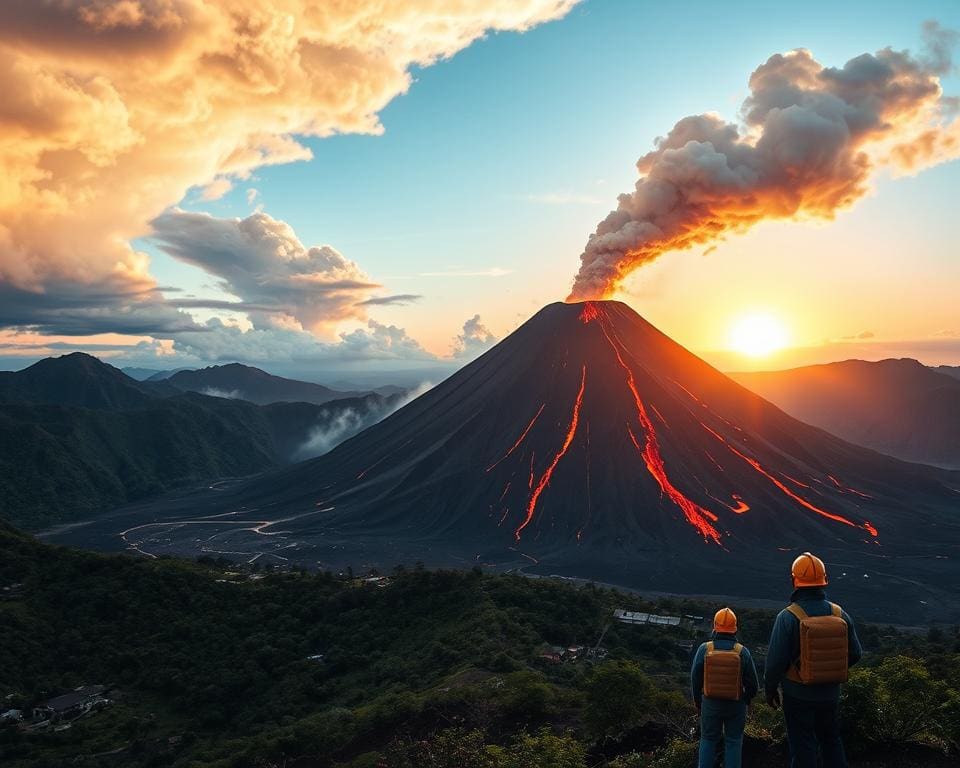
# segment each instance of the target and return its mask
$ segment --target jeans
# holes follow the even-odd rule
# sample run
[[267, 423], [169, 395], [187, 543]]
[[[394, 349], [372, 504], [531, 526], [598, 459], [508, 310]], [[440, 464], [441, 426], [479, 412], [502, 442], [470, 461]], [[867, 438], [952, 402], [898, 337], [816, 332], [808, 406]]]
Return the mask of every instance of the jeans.
[[743, 735], [747, 709], [746, 702], [722, 702], [721, 707], [705, 698], [702, 703], [701, 720], [701, 734], [699, 752], [699, 768], [714, 768], [718, 748], [722, 740], [724, 746], [724, 768], [740, 768]]
[[782, 703], [790, 750], [791, 768], [818, 768], [818, 748], [822, 755], [824, 768], [847, 768], [847, 763], [840, 735], [839, 714], [839, 699], [823, 701], [808, 701], [784, 695]]

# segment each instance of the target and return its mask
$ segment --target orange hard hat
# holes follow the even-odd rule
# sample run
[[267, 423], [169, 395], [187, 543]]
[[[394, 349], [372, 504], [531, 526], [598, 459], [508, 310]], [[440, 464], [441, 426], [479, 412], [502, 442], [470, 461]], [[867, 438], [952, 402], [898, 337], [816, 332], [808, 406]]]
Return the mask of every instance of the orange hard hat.
[[791, 571], [794, 587], [809, 587], [826, 586], [828, 583], [825, 566], [822, 560], [809, 552], [805, 552], [794, 560]]
[[716, 612], [714, 619], [714, 632], [733, 634], [737, 632], [737, 618], [735, 613], [730, 608], [726, 607]]

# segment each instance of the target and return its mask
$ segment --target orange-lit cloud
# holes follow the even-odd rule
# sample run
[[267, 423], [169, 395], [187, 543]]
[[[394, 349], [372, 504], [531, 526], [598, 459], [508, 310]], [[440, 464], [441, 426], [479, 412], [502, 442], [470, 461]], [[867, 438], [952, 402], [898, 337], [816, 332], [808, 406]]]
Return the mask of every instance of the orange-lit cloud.
[[109, 331], [172, 330], [193, 327], [193, 320], [158, 297], [146, 256], [131, 249], [130, 240], [148, 232], [148, 222], [180, 199], [190, 187], [201, 187], [204, 198], [215, 199], [259, 167], [309, 158], [311, 152], [298, 139], [347, 132], [376, 133], [381, 130], [376, 113], [411, 84], [410, 67], [427, 65], [457, 52], [490, 30], [522, 30], [565, 14], [577, 0], [356, 0], [352, 2], [309, 2], [305, 0], [8, 0], [0, 5], [0, 238], [0, 301], [18, 309], [0, 316], [0, 324], [32, 326], [53, 332], [78, 333], [89, 315], [106, 327], [119, 306], [128, 317]]
[[685, 117], [636, 164], [641, 175], [633, 192], [621, 195], [617, 209], [610, 213], [588, 240], [570, 297], [573, 301], [611, 295], [630, 272], [668, 252], [712, 243], [732, 232], [742, 232], [762, 220], [805, 217], [829, 219], [865, 195], [872, 174], [882, 166], [909, 173], [960, 156], [960, 123], [952, 117], [952, 101], [944, 98], [938, 77], [950, 69], [949, 49], [956, 36], [929, 22], [925, 27], [927, 50], [919, 57], [889, 49], [852, 58], [841, 68], [824, 68], [806, 49], [773, 56], [750, 76], [750, 94], [742, 105], [742, 126], [726, 122], [714, 113]]

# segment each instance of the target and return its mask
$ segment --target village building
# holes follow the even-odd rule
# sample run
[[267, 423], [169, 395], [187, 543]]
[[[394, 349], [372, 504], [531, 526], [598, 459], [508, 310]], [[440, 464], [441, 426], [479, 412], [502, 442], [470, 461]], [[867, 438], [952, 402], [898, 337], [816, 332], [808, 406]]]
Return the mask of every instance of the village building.
[[110, 702], [103, 695], [107, 688], [102, 685], [91, 685], [78, 688], [74, 691], [54, 697], [34, 707], [32, 713], [34, 721], [44, 721], [54, 723], [74, 719], [93, 710], [106, 706]]

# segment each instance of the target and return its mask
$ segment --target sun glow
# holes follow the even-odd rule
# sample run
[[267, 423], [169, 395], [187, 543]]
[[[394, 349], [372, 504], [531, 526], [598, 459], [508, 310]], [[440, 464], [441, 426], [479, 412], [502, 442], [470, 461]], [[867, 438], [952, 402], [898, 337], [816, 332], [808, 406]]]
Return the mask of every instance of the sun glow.
[[742, 316], [735, 321], [729, 330], [729, 345], [731, 349], [752, 357], [759, 357], [768, 355], [785, 347], [788, 341], [788, 333], [783, 323], [777, 318], [767, 313], [758, 312]]

